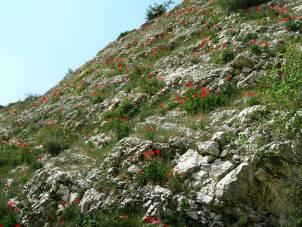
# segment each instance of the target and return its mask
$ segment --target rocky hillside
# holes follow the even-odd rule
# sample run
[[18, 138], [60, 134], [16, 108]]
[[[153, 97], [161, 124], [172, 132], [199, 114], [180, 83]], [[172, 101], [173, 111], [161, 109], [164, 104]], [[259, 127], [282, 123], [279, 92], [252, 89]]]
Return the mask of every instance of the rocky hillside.
[[72, 226], [173, 226], [300, 226], [302, 222], [302, 88], [302, 0], [273, 1], [234, 12], [226, 11], [221, 1], [185, 0], [168, 13], [147, 22], [138, 29], [125, 33], [98, 53], [96, 57], [65, 77], [58, 85], [41, 97], [29, 97], [24, 101], [0, 109], [0, 226], [27, 226], [31, 227]]

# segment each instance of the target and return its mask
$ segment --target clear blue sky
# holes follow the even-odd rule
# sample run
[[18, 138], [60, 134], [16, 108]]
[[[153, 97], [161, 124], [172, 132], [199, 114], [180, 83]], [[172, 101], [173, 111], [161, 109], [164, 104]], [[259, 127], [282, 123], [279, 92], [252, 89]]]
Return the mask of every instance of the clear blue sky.
[[[4, 105], [24, 98], [26, 94], [42, 94], [55, 85], [62, 79], [69, 68], [75, 69], [96, 55], [105, 45], [114, 40], [121, 32], [139, 27], [145, 20], [145, 12], [148, 5], [155, 2], [160, 3], [164, 0], [0, 0], [0, 105]], [[181, 0], [175, 0], [178, 4]]]

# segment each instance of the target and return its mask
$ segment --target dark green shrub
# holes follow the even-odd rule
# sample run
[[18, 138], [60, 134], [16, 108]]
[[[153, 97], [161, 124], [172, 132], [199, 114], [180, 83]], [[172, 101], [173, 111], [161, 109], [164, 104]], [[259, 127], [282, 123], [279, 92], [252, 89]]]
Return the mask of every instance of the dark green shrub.
[[128, 31], [127, 31], [120, 33], [120, 34], [117, 39], [119, 39], [126, 36], [134, 31], [132, 30]]
[[70, 224], [73, 223], [73, 224], [77, 223], [77, 219], [78, 219], [81, 212], [80, 211], [80, 206], [76, 204], [71, 204], [73, 205], [70, 205], [64, 209], [63, 213], [64, 221], [65, 221]]
[[260, 46], [256, 45], [252, 45], [249, 47], [252, 53], [256, 55], [260, 55], [262, 52], [262, 48]]
[[225, 64], [231, 61], [235, 58], [235, 54], [231, 49], [227, 48], [228, 49], [225, 49], [220, 52], [214, 54], [213, 57], [213, 61], [217, 64]]
[[166, 2], [161, 4], [157, 4], [149, 5], [149, 7], [147, 9], [146, 15], [146, 19], [149, 21], [166, 13], [170, 6], [170, 5], [174, 3], [174, 2], [170, 0]]
[[218, 3], [220, 6], [230, 12], [237, 11], [241, 9], [246, 9], [253, 6], [257, 6], [258, 5], [270, 1], [268, 0], [219, 0]]
[[297, 31], [302, 32], [302, 21], [300, 20], [289, 20], [289, 21], [285, 23], [285, 27], [290, 31], [297, 32]]
[[45, 151], [51, 154], [52, 155], [57, 155], [62, 151], [69, 148], [72, 143], [77, 139], [77, 134], [71, 130], [57, 125], [53, 125], [45, 127], [40, 131], [38, 141], [42, 144], [43, 144]]
[[46, 138], [43, 144], [44, 148], [46, 152], [52, 155], [59, 155], [61, 152], [62, 151], [68, 148], [68, 144], [66, 144], [66, 142], [62, 137], [58, 136], [50, 135], [50, 136]]
[[115, 120], [112, 120], [111, 124], [110, 124], [112, 128], [116, 134], [118, 140], [122, 139], [122, 138], [126, 137], [130, 134], [131, 130], [131, 128], [129, 122], [127, 121], [122, 120], [118, 119], [113, 119]]

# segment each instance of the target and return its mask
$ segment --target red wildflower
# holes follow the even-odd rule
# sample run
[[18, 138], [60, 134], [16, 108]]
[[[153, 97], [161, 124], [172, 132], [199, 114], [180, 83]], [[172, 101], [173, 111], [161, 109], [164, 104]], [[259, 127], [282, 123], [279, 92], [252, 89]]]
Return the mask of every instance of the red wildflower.
[[61, 204], [63, 207], [66, 207], [67, 203], [64, 199]]
[[9, 200], [7, 203], [7, 207], [10, 209], [15, 208], [16, 204], [16, 202], [12, 200]]
[[193, 86], [192, 82], [189, 82], [184, 85], [188, 88], [192, 88]]
[[80, 200], [77, 196], [74, 200], [75, 205], [76, 204], [79, 204], [80, 202]]
[[261, 7], [259, 6], [256, 7], [256, 12], [261, 12]]
[[280, 23], [287, 22], [288, 22], [290, 18], [284, 18], [279, 21]]
[[159, 45], [158, 48], [163, 51], [167, 50], [166, 49], [166, 47], [162, 45]]
[[118, 63], [118, 65], [117, 66], [119, 71], [121, 71], [123, 68], [123, 64], [122, 63]]
[[160, 103], [160, 108], [162, 109], [166, 108], [165, 107], [164, 103]]
[[176, 96], [175, 99], [177, 101], [181, 100], [180, 99], [180, 96]]
[[21, 212], [21, 209], [17, 207], [14, 209], [14, 211], [17, 215], [18, 214]]
[[159, 155], [161, 151], [159, 150], [155, 150], [154, 153], [158, 155]]
[[233, 78], [231, 74], [229, 74], [226, 76], [226, 80], [230, 81], [231, 79], [232, 81], [232, 77]]
[[156, 218], [152, 216], [147, 216], [147, 218], [146, 216], [144, 220], [149, 223], [154, 224], [160, 224], [161, 220], [158, 218]]
[[4, 227], [3, 224], [0, 224], [0, 227]]
[[201, 97], [204, 98], [207, 96], [207, 89], [204, 85], [201, 89]]
[[167, 224], [165, 224], [165, 227], [169, 227], [169, 225]]
[[18, 223], [14, 225], [16, 226], [14, 227], [20, 227], [22, 226]]

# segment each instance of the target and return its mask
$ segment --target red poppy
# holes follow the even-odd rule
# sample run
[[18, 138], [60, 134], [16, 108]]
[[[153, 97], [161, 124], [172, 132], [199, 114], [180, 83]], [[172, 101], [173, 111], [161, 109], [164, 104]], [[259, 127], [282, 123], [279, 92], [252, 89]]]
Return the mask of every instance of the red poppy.
[[79, 204], [80, 202], [80, 200], [77, 196], [74, 201], [75, 204]]
[[188, 88], [192, 88], [193, 87], [193, 83], [191, 82], [189, 82], [184, 85]]
[[166, 47], [162, 45], [159, 45], [158, 48], [163, 51], [167, 50], [166, 49]]
[[201, 89], [201, 97], [204, 98], [207, 96], [207, 89], [204, 85]]
[[155, 150], [154, 153], [158, 155], [159, 153], [160, 155], [160, 150]]
[[17, 207], [14, 209], [15, 214], [16, 213], [17, 214], [21, 212], [21, 209]]
[[147, 218], [146, 216], [144, 220], [149, 223], [154, 224], [160, 224], [161, 220], [158, 218], [156, 218], [152, 216], [147, 216]]
[[288, 22], [290, 18], [284, 18], [279, 21], [279, 22], [283, 23], [284, 22]]
[[14, 227], [20, 227], [22, 226], [18, 223], [14, 225], [16, 226]]
[[61, 204], [63, 207], [66, 207], [67, 203], [64, 199]]
[[121, 63], [120, 62], [117, 66], [119, 71], [121, 71], [123, 68], [123, 64]]
[[180, 99], [180, 96], [176, 96], [175, 99], [177, 101], [181, 100]]
[[226, 80], [230, 81], [230, 79], [231, 81], [233, 77], [232, 76], [232, 75], [228, 74], [226, 77]]
[[9, 200], [7, 203], [7, 207], [10, 209], [14, 208], [16, 206], [16, 202], [12, 200]]

